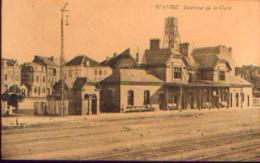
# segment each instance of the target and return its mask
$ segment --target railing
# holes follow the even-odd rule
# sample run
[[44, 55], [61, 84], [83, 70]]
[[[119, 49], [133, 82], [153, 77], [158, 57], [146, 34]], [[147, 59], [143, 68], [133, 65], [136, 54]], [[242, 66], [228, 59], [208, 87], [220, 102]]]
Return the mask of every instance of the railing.
[[260, 97], [255, 98], [257, 97], [253, 98], [253, 103], [251, 104], [255, 107], [260, 107]]

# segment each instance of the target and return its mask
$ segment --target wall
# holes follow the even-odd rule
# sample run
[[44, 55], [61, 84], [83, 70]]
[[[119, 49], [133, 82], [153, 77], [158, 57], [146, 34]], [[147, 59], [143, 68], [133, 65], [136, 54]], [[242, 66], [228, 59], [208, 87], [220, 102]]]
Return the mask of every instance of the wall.
[[[101, 112], [120, 112], [120, 86], [119, 84], [115, 84], [105, 83], [107, 84], [102, 84], [101, 93], [100, 102], [101, 108]], [[115, 102], [113, 106], [109, 106], [111, 105], [112, 97], [108, 96], [110, 95], [108, 94], [110, 89], [114, 90], [114, 92]]]
[[162, 86], [158, 85], [121, 85], [120, 88], [121, 92], [120, 97], [120, 104], [121, 108], [126, 108], [128, 105], [128, 92], [129, 90], [133, 90], [134, 92], [134, 106], [144, 106], [144, 92], [145, 90], [149, 90], [150, 92], [150, 101], [152, 106], [157, 108], [158, 110], [159, 108], [159, 93]]
[[213, 72], [215, 71], [209, 70], [202, 70], [201, 73], [201, 80], [211, 80], [212, 82], [213, 78]]
[[164, 66], [160, 66], [158, 67], [150, 68], [146, 71], [148, 72], [155, 76], [161, 80], [165, 81], [166, 79], [166, 67]]
[[102, 66], [98, 66], [96, 67], [91, 67], [87, 73], [87, 76], [90, 76], [92, 80], [97, 82], [100, 81], [109, 76], [112, 74], [112, 69], [109, 67]]
[[47, 101], [46, 98], [34, 98], [28, 97], [26, 98], [20, 103], [19, 104], [18, 114], [20, 114], [33, 115], [34, 111], [34, 103], [37, 102], [45, 102]]
[[[46, 97], [47, 93], [47, 89], [46, 84], [47, 80], [46, 75], [46, 69], [45, 67], [38, 64], [32, 63], [28, 65], [27, 65], [22, 68], [22, 84], [26, 86], [28, 91], [26, 94], [29, 96], [27, 97]], [[38, 81], [37, 79], [38, 77]]]
[[97, 115], [100, 111], [100, 93], [94, 85], [91, 85], [85, 84], [82, 89], [81, 92], [81, 97], [80, 97], [82, 101], [82, 114], [86, 114], [89, 113], [89, 109], [91, 109], [88, 104], [89, 102], [89, 100], [85, 98], [85, 95], [88, 94], [95, 94], [96, 96], [97, 104], [96, 109], [97, 107]]
[[109, 67], [98, 66], [94, 67], [86, 67], [78, 65], [76, 66], [66, 66], [64, 72], [65, 76], [65, 80], [67, 84], [71, 89], [73, 85], [73, 84], [78, 77], [86, 77], [90, 79], [92, 81], [98, 82], [102, 80], [112, 74], [112, 69]]
[[[187, 72], [185, 68], [186, 65], [184, 63], [181, 58], [175, 58], [171, 56], [168, 60], [166, 64], [167, 65], [166, 72], [166, 82], [179, 81], [187, 81], [189, 80]], [[174, 72], [173, 67], [181, 67], [182, 69], [182, 78], [180, 79], [174, 79], [173, 70]]]
[[230, 79], [231, 73], [228, 68], [226, 64], [224, 63], [218, 63], [215, 68], [214, 70], [214, 74], [212, 75], [214, 75], [213, 78], [214, 81], [222, 81], [220, 80], [219, 79], [219, 71], [225, 71], [225, 80], [228, 81]]
[[117, 61], [113, 66], [113, 68], [117, 69], [118, 68], [123, 68], [135, 66], [133, 65], [135, 64], [131, 58], [125, 58], [121, 59], [117, 60]]
[[8, 88], [13, 85], [15, 85], [20, 86], [21, 84], [21, 70], [18, 63], [14, 64], [14, 66], [9, 66], [7, 65], [5, 59], [3, 62], [2, 60], [1, 70], [2, 72], [0, 73], [3, 73], [1, 77], [2, 77], [1, 80], [1, 86], [5, 86], [4, 85], [8, 86]]
[[82, 66], [78, 66], [79, 65], [75, 66], [65, 66], [64, 69], [64, 75], [65, 81], [69, 88], [72, 88], [73, 86], [73, 84], [77, 78], [78, 77], [83, 77], [82, 71], [83, 67]]
[[[230, 96], [231, 96], [231, 92], [232, 94], [232, 107], [234, 108], [244, 108], [251, 107], [253, 103], [253, 101], [252, 88], [250, 87], [240, 87], [242, 88], [236, 87], [230, 87]], [[241, 92], [245, 93], [244, 94], [244, 102], [242, 99]], [[236, 95], [238, 92], [238, 107], [237, 106]], [[230, 98], [230, 107], [231, 105], [231, 97], [228, 97]], [[248, 95], [249, 97], [249, 107], [248, 104]]]

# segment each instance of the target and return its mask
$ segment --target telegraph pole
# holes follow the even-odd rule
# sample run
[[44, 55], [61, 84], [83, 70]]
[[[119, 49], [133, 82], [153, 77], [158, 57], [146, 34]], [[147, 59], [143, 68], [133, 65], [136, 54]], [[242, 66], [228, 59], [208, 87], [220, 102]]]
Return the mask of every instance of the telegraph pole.
[[[62, 115], [63, 117], [65, 113], [64, 104], [64, 68], [63, 70], [64, 66], [64, 12], [68, 12], [69, 11], [65, 9], [68, 4], [69, 3], [65, 3], [65, 4], [61, 10], [61, 48], [60, 65], [60, 72], [61, 88], [61, 108]], [[66, 25], [68, 25], [68, 15], [67, 17], [67, 21]]]

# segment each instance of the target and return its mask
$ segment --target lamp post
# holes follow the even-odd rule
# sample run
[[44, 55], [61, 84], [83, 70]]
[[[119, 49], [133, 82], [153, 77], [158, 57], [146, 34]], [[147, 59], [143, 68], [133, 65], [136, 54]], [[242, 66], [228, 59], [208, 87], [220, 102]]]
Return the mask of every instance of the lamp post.
[[[64, 3], [66, 4], [62, 7], [61, 12], [61, 48], [60, 65], [60, 72], [61, 88], [61, 109], [63, 117], [65, 113], [64, 104], [64, 69], [63, 71], [64, 65], [64, 13], [69, 11], [65, 9], [67, 8], [65, 7], [69, 4], [68, 3]], [[65, 25], [68, 25], [68, 14], [67, 17], [67, 21]]]

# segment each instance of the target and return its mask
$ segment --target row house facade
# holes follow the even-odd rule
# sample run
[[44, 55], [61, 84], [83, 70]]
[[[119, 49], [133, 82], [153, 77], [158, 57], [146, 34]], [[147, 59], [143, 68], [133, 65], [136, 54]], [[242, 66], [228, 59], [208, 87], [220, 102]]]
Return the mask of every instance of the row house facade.
[[10, 88], [10, 87], [15, 85], [16, 86], [20, 87], [21, 83], [21, 71], [19, 63], [15, 60], [11, 59], [7, 59], [3, 58], [1, 60], [1, 88], [2, 93]]
[[24, 63], [21, 67], [21, 81], [23, 89], [26, 89], [26, 96], [29, 97], [45, 97], [51, 94], [52, 93], [52, 89], [55, 83], [58, 81], [59, 77], [59, 68], [55, 61], [53, 57], [47, 58], [49, 57], [35, 56], [33, 62], [28, 63]]

